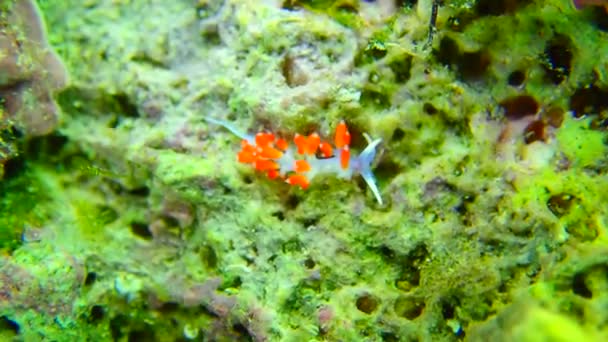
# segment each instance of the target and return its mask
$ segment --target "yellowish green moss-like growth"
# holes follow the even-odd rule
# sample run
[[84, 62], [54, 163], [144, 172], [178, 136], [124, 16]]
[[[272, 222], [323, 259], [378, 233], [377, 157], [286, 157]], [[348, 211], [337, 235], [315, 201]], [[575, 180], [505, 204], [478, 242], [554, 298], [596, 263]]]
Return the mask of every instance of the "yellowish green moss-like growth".
[[[600, 7], [576, 11], [569, 1], [444, 1], [438, 11], [436, 37], [427, 45], [432, 2], [352, 1], [119, 1], [91, 4], [70, 0], [40, 3], [52, 29], [49, 38], [74, 76], [68, 89], [58, 96], [66, 118], [56, 133], [40, 141], [64, 141], [53, 149], [26, 148], [31, 174], [24, 173], [19, 188], [40, 183], [39, 191], [18, 193], [7, 184], [12, 222], [22, 218], [39, 226], [17, 245], [4, 245], [13, 253], [0, 266], [0, 290], [24, 288], [18, 301], [2, 302], [4, 323], [26, 340], [38, 331], [57, 337], [61, 327], [80, 339], [103, 340], [336, 340], [431, 341], [492, 340], [499, 337], [551, 339], [561, 327], [565, 337], [605, 339], [606, 222], [606, 111], [607, 77], [595, 58], [606, 50]], [[366, 147], [364, 132], [383, 139], [372, 167], [383, 200], [380, 205], [363, 184], [326, 177], [303, 190], [267, 180], [237, 162], [235, 136], [203, 120], [209, 116], [238, 127], [243, 136], [266, 130], [281, 136], [296, 132], [329, 136], [341, 118], [348, 124], [353, 150]], [[30, 216], [26, 203], [34, 198], [39, 216]], [[46, 298], [38, 306], [27, 298]]]
[[25, 225], [34, 226], [38, 226], [44, 223], [49, 218], [38, 210], [35, 210], [37, 204], [45, 201], [42, 189], [36, 179], [31, 174], [4, 181], [0, 184], [0, 190], [3, 195], [0, 201], [0, 209], [3, 214], [0, 217], [0, 249], [5, 253], [9, 253], [21, 244], [23, 229]]

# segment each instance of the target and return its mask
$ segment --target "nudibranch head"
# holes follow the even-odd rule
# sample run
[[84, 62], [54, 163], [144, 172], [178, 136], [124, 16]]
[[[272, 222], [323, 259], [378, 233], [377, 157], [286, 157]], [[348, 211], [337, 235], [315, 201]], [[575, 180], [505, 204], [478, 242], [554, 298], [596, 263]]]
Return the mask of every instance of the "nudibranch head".
[[312, 179], [318, 175], [332, 173], [343, 179], [351, 179], [353, 175], [357, 174], [361, 175], [374, 195], [379, 204], [383, 203], [376, 181], [371, 169], [371, 165], [375, 157], [376, 150], [382, 139], [372, 140], [368, 138], [368, 146], [358, 155], [352, 155], [350, 149], [351, 136], [346, 123], [342, 120], [336, 126], [333, 145], [322, 139], [316, 132], [307, 136], [295, 134], [293, 138], [294, 148], [286, 140], [268, 132], [261, 132], [253, 136], [240, 133], [235, 127], [228, 123], [207, 117], [208, 121], [222, 126], [241, 138], [241, 149], [236, 156], [239, 162], [252, 165], [256, 170], [266, 173], [270, 179], [280, 178], [291, 185], [304, 189], [308, 188]]

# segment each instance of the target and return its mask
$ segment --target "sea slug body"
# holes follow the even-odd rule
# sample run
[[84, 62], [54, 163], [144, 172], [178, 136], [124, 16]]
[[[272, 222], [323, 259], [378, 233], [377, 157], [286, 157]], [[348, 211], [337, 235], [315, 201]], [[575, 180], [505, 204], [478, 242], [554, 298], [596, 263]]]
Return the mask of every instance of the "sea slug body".
[[359, 155], [352, 154], [350, 150], [350, 134], [346, 124], [342, 119], [336, 127], [333, 147], [329, 142], [323, 141], [316, 132], [306, 136], [295, 133], [292, 146], [288, 141], [269, 132], [260, 132], [253, 136], [244, 134], [228, 122], [211, 118], [205, 118], [208, 122], [222, 126], [237, 136], [241, 138], [241, 149], [237, 155], [237, 160], [242, 163], [249, 164], [258, 171], [266, 173], [270, 179], [281, 179], [293, 186], [298, 186], [303, 189], [307, 189], [312, 179], [323, 174], [335, 174], [338, 178], [350, 179], [357, 174], [361, 175], [374, 195], [378, 203], [382, 205], [383, 203], [376, 181], [371, 169], [371, 165], [375, 157], [377, 147], [381, 143], [381, 139], [368, 140], [368, 145]]

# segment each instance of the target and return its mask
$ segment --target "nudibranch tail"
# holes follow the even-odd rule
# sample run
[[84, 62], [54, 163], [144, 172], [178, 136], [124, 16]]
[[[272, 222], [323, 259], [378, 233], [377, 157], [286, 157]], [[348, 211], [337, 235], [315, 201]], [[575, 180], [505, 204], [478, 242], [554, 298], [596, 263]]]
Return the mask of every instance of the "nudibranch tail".
[[381, 138], [372, 141], [367, 135], [368, 145], [358, 156], [351, 155], [350, 146], [351, 136], [343, 119], [336, 127], [334, 139], [334, 146], [327, 142], [323, 141], [317, 133], [313, 133], [307, 136], [295, 134], [293, 140], [295, 148], [291, 147], [287, 141], [269, 132], [261, 132], [253, 136], [243, 133], [229, 123], [211, 118], [205, 118], [208, 122], [222, 126], [241, 139], [241, 149], [237, 155], [237, 160], [242, 163], [249, 164], [259, 171], [266, 173], [269, 178], [274, 179], [279, 178], [291, 185], [307, 189], [312, 178], [319, 174], [326, 173], [336, 174], [339, 178], [350, 179], [353, 174], [360, 174], [374, 195], [379, 204], [383, 203], [371, 166], [376, 154], [376, 149], [381, 142]]
[[358, 157], [359, 161], [358, 163], [360, 168], [359, 172], [374, 195], [379, 204], [382, 205], [383, 203], [379, 190], [377, 186], [375, 178], [371, 169], [371, 165], [374, 159], [376, 154], [376, 150], [377, 146], [381, 143], [382, 139], [376, 139], [368, 143], [368, 145], [361, 153]]

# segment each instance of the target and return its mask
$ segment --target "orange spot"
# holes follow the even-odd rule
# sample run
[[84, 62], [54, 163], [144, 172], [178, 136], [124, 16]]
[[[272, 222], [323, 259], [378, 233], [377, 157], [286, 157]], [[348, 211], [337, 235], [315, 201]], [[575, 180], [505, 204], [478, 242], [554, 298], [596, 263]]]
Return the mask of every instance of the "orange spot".
[[336, 147], [340, 149], [346, 146], [350, 145], [350, 134], [347, 127], [345, 122], [342, 119], [336, 128], [335, 137], [335, 143]]
[[279, 168], [277, 163], [272, 160], [262, 159], [257, 159], [255, 162], [255, 168], [260, 171], [262, 171], [275, 170]]
[[281, 151], [270, 146], [263, 146], [261, 149], [261, 154], [260, 152], [261, 157], [271, 159], [276, 159], [280, 158], [283, 154]]
[[279, 177], [280, 175], [278, 170], [274, 169], [267, 171], [267, 174], [270, 179], [275, 179]]
[[309, 185], [308, 179], [303, 175], [296, 174], [288, 177], [286, 180], [287, 183], [293, 186], [299, 186], [303, 189], [307, 189]]
[[304, 154], [306, 150], [306, 145], [307, 141], [306, 137], [296, 133], [294, 137], [294, 142], [297, 148], [297, 152], [300, 154]]
[[277, 148], [283, 151], [287, 150], [288, 146], [288, 142], [284, 139], [280, 138], [276, 141], [276, 144]]
[[242, 150], [237, 154], [238, 160], [239, 162], [244, 163], [250, 163], [255, 162], [258, 157], [258, 151], [256, 147], [252, 145], [246, 140], [242, 140], [241, 144], [242, 148]]
[[306, 154], [313, 155], [315, 154], [320, 143], [320, 138], [317, 133], [313, 133], [307, 137], [297, 134], [294, 137], [294, 142], [297, 147], [297, 152], [300, 154]]
[[319, 148], [321, 152], [322, 157], [327, 158], [331, 157], [333, 154], [333, 150], [332, 146], [328, 143], [324, 142], [322, 142], [319, 144]]
[[306, 172], [311, 170], [311, 167], [309, 163], [305, 160], [296, 160], [295, 163], [295, 171], [298, 172]]
[[307, 139], [306, 143], [305, 152], [306, 154], [313, 155], [315, 154], [318, 147], [320, 143], [320, 138], [318, 134], [316, 133], [312, 133]]
[[246, 140], [242, 140], [241, 143], [241, 147], [243, 151], [251, 151], [252, 153], [258, 150], [256, 146], [251, 144]]
[[342, 168], [343, 169], [347, 169], [349, 165], [350, 157], [350, 153], [349, 146], [347, 145], [341, 150], [340, 157], [340, 164]]
[[252, 163], [256, 161], [257, 157], [251, 153], [247, 151], [241, 151], [237, 154], [237, 158], [238, 162], [243, 163]]
[[270, 145], [274, 140], [274, 136], [272, 133], [260, 132], [261, 133], [257, 133], [255, 137], [255, 141], [257, 146], [264, 147]]

